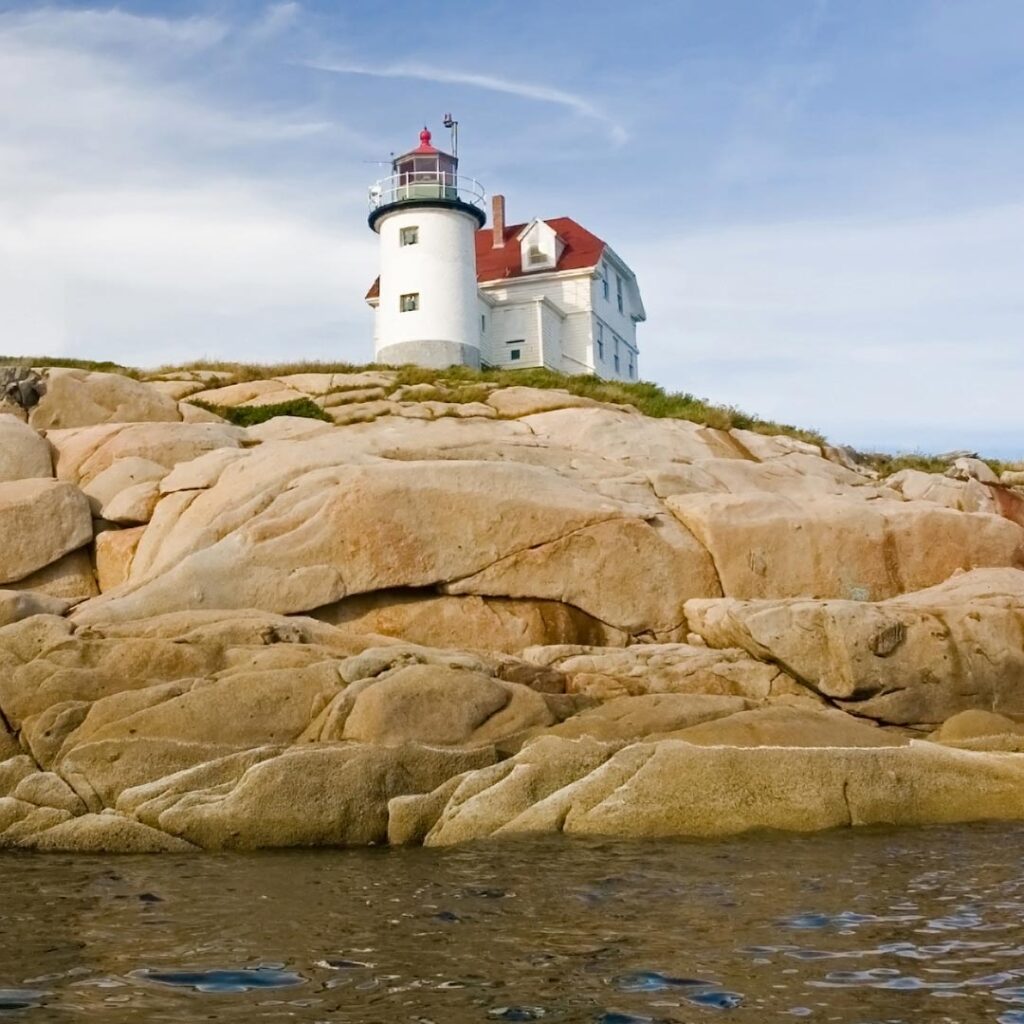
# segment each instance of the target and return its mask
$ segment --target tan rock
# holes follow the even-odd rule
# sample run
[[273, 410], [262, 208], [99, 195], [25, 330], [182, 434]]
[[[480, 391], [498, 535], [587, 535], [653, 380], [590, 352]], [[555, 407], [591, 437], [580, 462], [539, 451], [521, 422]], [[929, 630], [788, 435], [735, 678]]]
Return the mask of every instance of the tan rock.
[[37, 432], [14, 416], [0, 412], [0, 484], [28, 478], [52, 478], [53, 471], [49, 447], [46, 442]]
[[105, 519], [119, 525], [131, 526], [148, 523], [151, 519], [161, 495], [159, 481], [149, 481], [131, 486], [125, 489], [103, 507], [102, 514]]
[[25, 578], [89, 542], [93, 535], [89, 505], [83, 494], [74, 486], [49, 479], [28, 479], [0, 484], [0, 536], [4, 540], [0, 553], [0, 583], [11, 583]]
[[140, 458], [158, 464], [169, 470], [181, 462], [186, 462], [215, 449], [241, 447], [246, 435], [244, 429], [225, 424], [141, 423], [124, 425], [110, 425], [74, 430], [50, 431], [46, 437], [55, 450], [55, 461], [58, 478], [85, 486], [119, 459]]
[[497, 834], [563, 831], [567, 833], [626, 837], [723, 836], [764, 828], [803, 832], [847, 825], [914, 825], [991, 819], [1020, 820], [1024, 815], [1024, 759], [1015, 755], [967, 752], [918, 741], [902, 747], [805, 748], [787, 747], [701, 747], [674, 739], [595, 751], [589, 764], [575, 748], [582, 742], [550, 738], [530, 744], [507, 763], [465, 774], [426, 838], [427, 845], [445, 845]]
[[41, 772], [37, 771], [21, 780], [11, 795], [16, 799], [31, 803], [43, 807], [51, 807], [66, 811], [73, 815], [82, 814], [86, 809], [85, 804], [60, 776], [52, 772]]
[[[193, 393], [189, 398], [192, 403], [201, 402], [216, 407], [233, 408], [248, 404], [255, 400], [272, 396], [271, 403], [302, 397], [301, 393], [278, 380], [272, 379], [265, 379], [226, 385]], [[278, 395], [290, 396], [277, 399]]]
[[939, 724], [961, 711], [979, 709], [1024, 717], [1024, 692], [1018, 682], [1024, 675], [1024, 571], [1009, 569], [988, 569], [957, 575], [940, 586], [880, 602], [786, 600], [782, 601], [692, 601], [685, 606], [689, 625], [713, 647], [742, 648], [753, 657], [785, 666], [797, 679], [860, 715], [899, 725]]
[[303, 417], [287, 416], [278, 416], [264, 422], [247, 428], [248, 439], [259, 442], [300, 440], [334, 431], [334, 425], [320, 420]]
[[325, 745], [302, 747], [254, 765], [226, 793], [222, 787], [185, 794], [159, 815], [160, 829], [207, 849], [326, 845], [330, 846], [363, 845], [387, 840], [387, 802], [398, 795], [431, 791], [452, 776], [487, 763], [494, 756], [486, 749], [475, 751], [444, 750], [414, 745], [386, 748], [356, 744]]
[[1024, 487], [1024, 470], [1004, 470], [1000, 476], [1000, 482], [1006, 486], [1017, 487]]
[[108, 530], [98, 534], [95, 540], [96, 577], [100, 593], [104, 593], [122, 585], [128, 578], [133, 558], [146, 527], [140, 526], [136, 528]]
[[956, 459], [946, 472], [947, 476], [953, 479], [966, 481], [974, 480], [984, 484], [999, 484], [999, 478], [985, 462], [977, 458], [963, 457]]
[[275, 378], [278, 383], [312, 396], [319, 396], [334, 392], [372, 388], [391, 389], [399, 374], [392, 371], [366, 371], [349, 373], [305, 373], [289, 375]]
[[516, 418], [565, 408], [608, 407], [586, 397], [574, 395], [562, 389], [542, 389], [529, 387], [513, 386], [493, 391], [486, 399], [486, 403], [500, 416], [508, 418]]
[[205, 388], [202, 382], [191, 380], [147, 380], [148, 386], [178, 402], [187, 396], [197, 393]]
[[125, 854], [184, 853], [196, 850], [193, 845], [128, 818], [108, 813], [82, 815], [34, 834], [22, 844], [34, 850], [50, 852], [66, 852], [100, 854], [114, 853]]
[[822, 450], [819, 446], [788, 435], [767, 435], [739, 428], [732, 428], [728, 434], [752, 457], [759, 460], [771, 460], [784, 458], [794, 455], [818, 457], [822, 456]]
[[229, 422], [226, 418], [208, 409], [192, 404], [188, 400], [179, 402], [178, 406], [182, 421], [186, 424], [225, 424]]
[[176, 401], [146, 384], [115, 373], [102, 373], [73, 369], [48, 370], [46, 392], [30, 413], [29, 422], [35, 429], [48, 430], [82, 427], [98, 424], [158, 422], [180, 422]]
[[706, 551], [689, 532], [668, 519], [648, 522], [635, 518], [617, 518], [576, 531], [550, 543], [522, 549], [476, 574], [445, 586], [447, 592], [555, 600], [578, 608], [615, 628], [629, 633], [663, 635], [670, 640], [684, 626], [683, 604], [691, 597], [720, 595], [715, 569]]
[[567, 676], [569, 690], [607, 700], [617, 697], [650, 694], [703, 694], [744, 698], [753, 702], [821, 703], [821, 698], [805, 687], [798, 684], [778, 666], [753, 659], [742, 649], [716, 649], [688, 644], [638, 644], [620, 650], [568, 646], [526, 649], [522, 654], [523, 658], [536, 664], [556, 668]]
[[972, 740], [985, 737], [1008, 735], [1013, 736], [1024, 736], [1024, 724], [1002, 715], [979, 709], [970, 709], [958, 713], [949, 718], [934, 732], [927, 738], [936, 742], [957, 744], [965, 740]]
[[529, 426], [535, 435], [550, 443], [578, 451], [589, 452], [607, 459], [626, 460], [639, 464], [650, 461], [687, 463], [704, 458], [747, 458], [729, 433], [682, 420], [651, 418], [633, 413], [601, 407], [563, 409], [523, 417], [522, 422]]
[[[249, 502], [232, 485], [240, 477], [252, 486], [251, 458], [223, 472], [216, 486], [161, 516], [174, 494], [162, 500], [136, 555], [130, 587], [97, 599], [79, 611], [82, 623], [146, 617], [189, 607], [256, 608], [280, 612], [302, 611], [327, 605], [349, 595], [390, 588], [424, 586], [473, 574], [514, 552], [552, 542], [601, 521], [628, 515], [630, 509], [572, 486], [553, 473], [524, 466], [470, 462], [377, 462], [312, 472], [280, 491], [287, 478], [278, 481], [270, 494], [258, 487]], [[651, 546], [666, 547], [652, 531]]]
[[531, 728], [551, 725], [555, 721], [542, 696], [525, 686], [496, 679], [482, 673], [433, 665], [412, 665], [369, 683], [354, 696], [340, 735], [321, 734], [323, 741], [338, 738], [392, 746], [412, 741], [435, 745], [478, 745], [493, 743]]
[[122, 491], [139, 484], [149, 482], [159, 482], [169, 473], [166, 467], [149, 459], [130, 456], [115, 461], [109, 466], [86, 483], [82, 488], [90, 502], [93, 515], [99, 518], [110, 518], [104, 510]]
[[55, 598], [45, 594], [26, 590], [21, 591], [0, 589], [0, 627], [14, 623], [34, 615], [64, 615], [71, 606], [71, 602], [65, 599]]
[[629, 741], [669, 732], [732, 716], [750, 708], [750, 703], [743, 698], [730, 696], [660, 693], [637, 696], [620, 697], [572, 717], [548, 730], [549, 734], [570, 738], [587, 736], [602, 741]]
[[961, 514], [926, 502], [856, 501], [844, 497], [822, 496], [798, 501], [777, 495], [761, 494], [730, 495], [692, 494], [669, 497], [666, 504], [711, 552], [725, 595], [741, 598], [774, 598], [803, 597], [878, 600], [937, 584], [957, 569], [1024, 565], [1024, 529], [996, 516]]
[[387, 391], [382, 387], [372, 387], [368, 388], [360, 388], [342, 391], [337, 391], [322, 395], [315, 400], [322, 409], [329, 409], [349, 404], [383, 400], [387, 397]]
[[775, 707], [742, 711], [724, 718], [674, 730], [671, 735], [686, 742], [706, 746], [849, 747], [897, 746], [909, 742], [910, 736], [885, 730], [838, 710]]
[[521, 600], [472, 596], [440, 596], [427, 592], [398, 590], [359, 595], [316, 610], [312, 614], [317, 618], [354, 633], [370, 633], [396, 637], [413, 643], [442, 648], [465, 648], [482, 647], [488, 650], [514, 653], [530, 646], [550, 644], [589, 644], [615, 646], [625, 644], [626, 634], [606, 625], [576, 608], [555, 601]]
[[6, 584], [7, 589], [19, 591], [31, 591], [49, 597], [63, 600], [76, 605], [98, 595], [99, 591], [88, 548], [81, 548], [64, 556], [56, 561], [19, 581]]

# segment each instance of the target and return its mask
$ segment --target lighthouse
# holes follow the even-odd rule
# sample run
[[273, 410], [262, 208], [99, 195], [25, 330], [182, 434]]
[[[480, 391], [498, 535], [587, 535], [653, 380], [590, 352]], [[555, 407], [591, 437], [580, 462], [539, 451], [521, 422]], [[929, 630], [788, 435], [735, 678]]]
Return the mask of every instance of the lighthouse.
[[476, 233], [486, 222], [484, 191], [477, 181], [459, 175], [457, 152], [447, 153], [433, 147], [431, 132], [425, 127], [419, 136], [419, 146], [393, 160], [391, 175], [370, 187], [369, 227], [379, 235], [380, 271], [375, 334], [376, 362], [395, 364], [412, 363], [437, 369], [453, 365], [480, 366], [480, 321], [475, 242]]

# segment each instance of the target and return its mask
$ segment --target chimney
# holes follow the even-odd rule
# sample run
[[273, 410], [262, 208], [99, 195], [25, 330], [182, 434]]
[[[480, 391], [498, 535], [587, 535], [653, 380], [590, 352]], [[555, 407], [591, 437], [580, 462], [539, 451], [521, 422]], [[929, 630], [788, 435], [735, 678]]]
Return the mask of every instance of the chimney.
[[503, 248], [505, 244], [505, 196], [496, 194], [492, 198], [493, 248]]

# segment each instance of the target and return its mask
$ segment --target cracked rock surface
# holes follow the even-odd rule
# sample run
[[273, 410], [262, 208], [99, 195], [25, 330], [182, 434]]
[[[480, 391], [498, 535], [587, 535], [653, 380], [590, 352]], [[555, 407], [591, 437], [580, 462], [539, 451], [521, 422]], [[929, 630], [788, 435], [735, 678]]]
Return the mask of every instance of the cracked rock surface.
[[[972, 458], [943, 476], [906, 471], [879, 482], [842, 449], [644, 415], [559, 391], [477, 384], [462, 397], [453, 382], [400, 386], [397, 372], [305, 373], [240, 382], [210, 371], [176, 371], [148, 380], [82, 370], [17, 368], [0, 376], [9, 392], [0, 419], [0, 845], [49, 850], [149, 852], [328, 844], [449, 843], [536, 830], [623, 836], [724, 835], [756, 828], [808, 829], [879, 823], [915, 824], [1024, 816], [1024, 490]], [[318, 405], [326, 420], [279, 416], [245, 429], [217, 414], [301, 400]]]

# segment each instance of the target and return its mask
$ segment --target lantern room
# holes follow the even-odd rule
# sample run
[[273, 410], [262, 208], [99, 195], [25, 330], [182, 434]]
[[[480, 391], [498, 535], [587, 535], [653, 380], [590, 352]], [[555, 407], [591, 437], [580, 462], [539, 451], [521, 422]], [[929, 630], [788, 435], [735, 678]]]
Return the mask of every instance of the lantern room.
[[392, 160], [392, 175], [376, 183], [370, 190], [370, 226], [375, 229], [382, 215], [397, 205], [422, 204], [450, 206], [472, 215], [482, 227], [486, 217], [484, 210], [485, 196], [482, 186], [475, 180], [458, 176], [458, 156], [438, 150], [432, 143], [432, 133], [425, 126], [419, 136], [419, 146]]
[[458, 158], [433, 147], [431, 132], [425, 127], [420, 133], [420, 146], [394, 160], [393, 169], [401, 198], [457, 198], [457, 178]]

